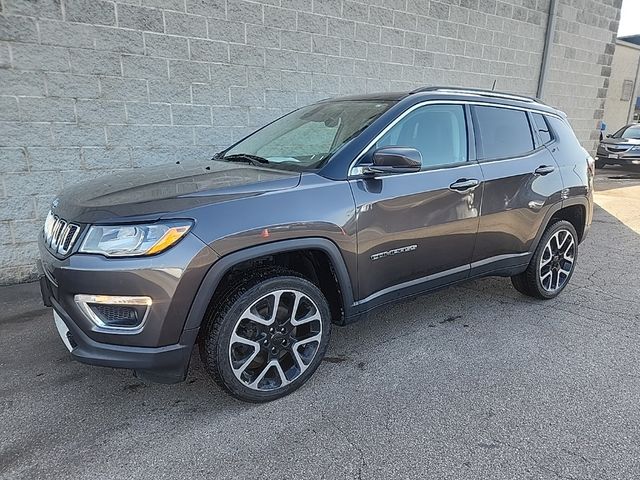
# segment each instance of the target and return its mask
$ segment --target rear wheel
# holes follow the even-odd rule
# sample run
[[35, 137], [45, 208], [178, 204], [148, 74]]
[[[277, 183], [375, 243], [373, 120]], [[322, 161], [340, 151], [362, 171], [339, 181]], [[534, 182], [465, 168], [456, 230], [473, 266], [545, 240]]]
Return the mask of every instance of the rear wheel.
[[549, 226], [543, 235], [535, 252], [525, 272], [511, 278], [513, 286], [521, 293], [538, 299], [550, 299], [556, 297], [567, 285], [574, 271], [578, 252], [578, 238], [574, 227], [570, 222], [562, 220], [556, 222]]
[[266, 402], [289, 394], [305, 383], [319, 365], [327, 348], [331, 329], [329, 306], [322, 292], [310, 282], [287, 270], [275, 269], [255, 275], [231, 290], [209, 317], [200, 346], [201, 357], [208, 371], [216, 382], [238, 399], [253, 402]]

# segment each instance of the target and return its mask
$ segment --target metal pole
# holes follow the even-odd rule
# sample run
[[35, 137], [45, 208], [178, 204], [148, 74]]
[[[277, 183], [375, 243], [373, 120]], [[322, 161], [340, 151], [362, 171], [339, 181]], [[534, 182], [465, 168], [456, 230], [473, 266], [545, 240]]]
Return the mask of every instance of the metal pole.
[[542, 99], [546, 80], [548, 73], [551, 56], [551, 52], [553, 40], [553, 36], [555, 29], [557, 6], [557, 0], [550, 0], [549, 10], [547, 23], [547, 27], [543, 52], [540, 72], [536, 94], [537, 98]]

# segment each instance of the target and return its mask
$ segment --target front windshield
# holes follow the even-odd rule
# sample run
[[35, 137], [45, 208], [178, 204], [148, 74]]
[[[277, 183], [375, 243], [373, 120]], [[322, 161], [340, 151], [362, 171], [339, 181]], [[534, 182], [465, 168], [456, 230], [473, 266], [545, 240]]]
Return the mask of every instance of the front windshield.
[[279, 119], [253, 134], [226, 151], [219, 159], [230, 161], [241, 161], [246, 160], [272, 167], [294, 170], [303, 170], [319, 168], [343, 145], [355, 137], [391, 106], [392, 102], [365, 100], [344, 100], [325, 102], [301, 108]]
[[613, 135], [614, 138], [636, 139], [640, 139], [640, 125], [630, 125], [632, 126], [625, 127], [620, 130]]

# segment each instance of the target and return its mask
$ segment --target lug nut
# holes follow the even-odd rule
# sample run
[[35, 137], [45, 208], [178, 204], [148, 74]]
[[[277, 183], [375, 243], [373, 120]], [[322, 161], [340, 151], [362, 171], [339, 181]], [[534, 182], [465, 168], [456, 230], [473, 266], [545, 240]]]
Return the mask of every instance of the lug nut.
[[272, 326], [269, 330], [270, 333], [274, 333], [274, 329]]
[[272, 347], [271, 350], [272, 353], [275, 354], [277, 353], [277, 349], [274, 347]]
[[282, 345], [285, 346], [287, 346], [288, 343], [286, 339], [283, 339], [282, 341]]

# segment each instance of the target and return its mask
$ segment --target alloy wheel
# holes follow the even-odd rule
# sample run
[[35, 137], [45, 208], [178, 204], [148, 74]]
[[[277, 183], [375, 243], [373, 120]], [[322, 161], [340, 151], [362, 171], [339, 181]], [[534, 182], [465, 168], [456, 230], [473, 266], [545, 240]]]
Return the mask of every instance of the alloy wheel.
[[245, 310], [234, 327], [229, 344], [229, 360], [234, 374], [238, 380], [251, 389], [262, 391], [272, 391], [292, 383], [308, 368], [318, 351], [322, 337], [322, 319], [317, 305], [305, 294], [296, 290], [277, 290], [261, 297]]
[[538, 272], [540, 283], [543, 289], [550, 293], [556, 292], [564, 287], [569, 278], [574, 266], [576, 249], [576, 245], [574, 237], [572, 233], [565, 229], [560, 229], [551, 236], [544, 248], [540, 261]]

